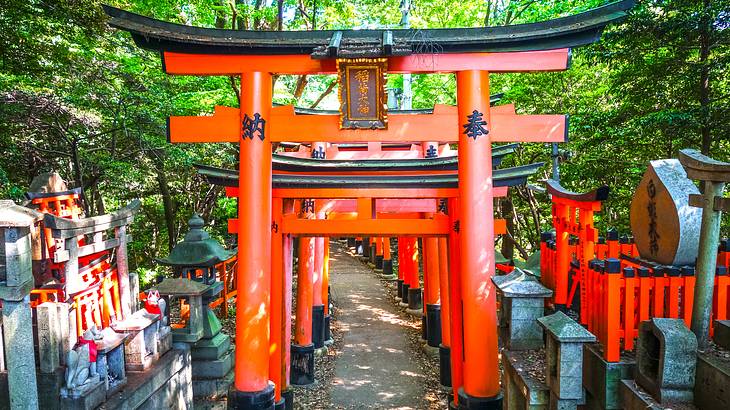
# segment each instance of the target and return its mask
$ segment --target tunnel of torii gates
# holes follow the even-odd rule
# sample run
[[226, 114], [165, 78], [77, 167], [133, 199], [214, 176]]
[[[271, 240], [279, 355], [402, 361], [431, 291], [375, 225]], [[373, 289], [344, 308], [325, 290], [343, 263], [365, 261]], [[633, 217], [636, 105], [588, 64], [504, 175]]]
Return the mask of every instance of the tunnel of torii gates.
[[[452, 385], [454, 389], [454, 404], [463, 409], [501, 408], [495, 291], [491, 279], [495, 272], [494, 234], [500, 230], [493, 217], [493, 197], [505, 195], [507, 186], [523, 182], [539, 165], [492, 171], [492, 142], [564, 142], [568, 136], [566, 115], [517, 115], [512, 106], [490, 107], [489, 73], [567, 70], [571, 49], [598, 41], [605, 26], [625, 16], [634, 0], [624, 0], [579, 14], [539, 23], [487, 28], [262, 32], [199, 28], [164, 22], [105, 6], [112, 26], [129, 32], [138, 46], [160, 52], [165, 73], [176, 75], [217, 75], [240, 76], [240, 108], [216, 107], [213, 116], [168, 118], [168, 134], [171, 143], [238, 142], [240, 155], [239, 172], [201, 168], [201, 172], [229, 187], [228, 194], [238, 196], [238, 217], [230, 226], [238, 238], [238, 260], [234, 383], [227, 399], [230, 408], [268, 409], [282, 406], [289, 375], [292, 236], [303, 237], [305, 265], [312, 262], [313, 238], [360, 236], [378, 238], [424, 238], [425, 255], [440, 253], [449, 262], [445, 280], [425, 274], [426, 304], [439, 302], [448, 313], [446, 334], [463, 336], [450, 338]], [[457, 85], [457, 106], [436, 105], [430, 112], [387, 111], [385, 73], [455, 73]], [[297, 112], [292, 106], [272, 106], [272, 74], [336, 74], [339, 80], [340, 112]], [[293, 349], [311, 344], [311, 305], [325, 300], [307, 301], [298, 307]], [[316, 160], [271, 154], [281, 143], [310, 144], [300, 152], [315, 152]], [[300, 269], [298, 293], [307, 299], [316, 292], [307, 269]], [[418, 149], [392, 149], [387, 143], [405, 144]], [[347, 145], [367, 143], [365, 150], [347, 149]], [[450, 151], [449, 144], [458, 144], [458, 152]], [[446, 209], [437, 205], [445, 199]]]

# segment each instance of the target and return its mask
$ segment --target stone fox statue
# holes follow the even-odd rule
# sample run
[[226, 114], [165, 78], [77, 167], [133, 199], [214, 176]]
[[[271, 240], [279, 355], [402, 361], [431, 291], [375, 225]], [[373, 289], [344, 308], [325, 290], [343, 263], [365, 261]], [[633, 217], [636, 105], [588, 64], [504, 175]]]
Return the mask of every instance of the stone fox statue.
[[97, 354], [95, 341], [103, 337], [95, 325], [88, 329], [79, 340], [77, 347], [69, 351], [67, 355], [66, 386], [67, 390], [78, 390], [88, 383], [98, 380], [96, 357]]

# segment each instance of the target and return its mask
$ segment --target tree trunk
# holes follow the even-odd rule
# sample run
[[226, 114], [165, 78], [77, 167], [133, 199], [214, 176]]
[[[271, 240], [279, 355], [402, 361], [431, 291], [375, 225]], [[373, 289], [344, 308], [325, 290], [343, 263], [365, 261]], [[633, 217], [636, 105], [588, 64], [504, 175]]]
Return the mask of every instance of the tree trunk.
[[283, 30], [283, 6], [284, 0], [278, 0], [277, 5], [277, 28], [278, 32]]
[[500, 201], [500, 209], [502, 216], [505, 220], [508, 235], [503, 236], [501, 252], [504, 257], [511, 260], [514, 256], [514, 240], [513, 242], [514, 233], [513, 204], [510, 198], [502, 198]]
[[332, 92], [338, 81], [334, 80], [328, 85], [328, 86], [326, 90], [322, 93], [310, 107], [312, 109], [316, 108], [323, 99]]
[[491, 0], [487, 0], [486, 9], [486, 14], [484, 20], [484, 26], [487, 27], [488, 27], [490, 22], [490, 18], [492, 6], [492, 2]]
[[[219, 29], [223, 29], [226, 28], [227, 23], [226, 14], [221, 10], [216, 10], [215, 15], [215, 27]], [[217, 0], [216, 2], [216, 6], [221, 7], [225, 6], [224, 0]]]
[[260, 17], [258, 16], [258, 12], [260, 9], [262, 4], [262, 0], [256, 0], [254, 6], [254, 10], [255, 16], [254, 16], [252, 29], [255, 30], [259, 30], [260, 28]]
[[163, 164], [161, 160], [158, 160], [156, 166], [156, 175], [159, 187], [160, 193], [162, 197], [165, 218], [165, 222], [168, 234], [168, 247], [171, 252], [176, 243], [177, 236], [175, 222], [175, 213], [174, 206]]
[[300, 75], [297, 81], [294, 93], [293, 94], [294, 98], [297, 100], [301, 97], [308, 82], [308, 78], [307, 75]]
[[699, 90], [699, 98], [701, 118], [700, 124], [701, 142], [701, 152], [705, 155], [710, 155], [712, 139], [711, 136], [711, 120], [710, 83], [709, 76], [710, 68], [709, 64], [710, 48], [710, 33], [711, 29], [710, 8], [710, 0], [703, 0], [703, 8], [700, 20], [699, 28], [700, 32], [699, 39], [700, 43], [699, 58], [700, 69]]
[[72, 153], [71, 157], [74, 173], [75, 185], [81, 188], [80, 198], [85, 215], [88, 216], [90, 215], [90, 211], [89, 202], [84, 189], [83, 190], [84, 184], [83, 175], [79, 156], [78, 139], [73, 139], [71, 143], [71, 149]]

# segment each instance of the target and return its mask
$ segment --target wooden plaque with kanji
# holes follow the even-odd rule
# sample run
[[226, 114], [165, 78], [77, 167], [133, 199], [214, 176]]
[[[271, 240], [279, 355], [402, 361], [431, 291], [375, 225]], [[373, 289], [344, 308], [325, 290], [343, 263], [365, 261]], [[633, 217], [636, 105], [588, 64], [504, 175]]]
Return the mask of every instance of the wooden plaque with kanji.
[[340, 129], [387, 129], [387, 95], [385, 89], [385, 75], [387, 68], [387, 59], [341, 59], [337, 61], [339, 82], [340, 116]]

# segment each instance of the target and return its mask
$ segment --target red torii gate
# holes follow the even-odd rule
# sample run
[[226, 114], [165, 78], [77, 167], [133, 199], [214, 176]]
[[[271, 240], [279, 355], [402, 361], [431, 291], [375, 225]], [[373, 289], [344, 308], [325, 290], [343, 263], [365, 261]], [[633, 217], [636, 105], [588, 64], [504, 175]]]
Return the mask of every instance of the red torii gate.
[[[433, 29], [426, 37], [442, 51], [437, 54], [414, 54], [412, 50], [419, 41], [417, 33], [407, 30], [316, 31], [307, 33], [281, 32], [269, 35], [265, 33], [194, 28], [170, 24], [105, 6], [105, 11], [112, 16], [111, 25], [129, 31], [139, 46], [161, 52], [165, 73], [188, 75], [235, 75], [241, 77], [240, 108], [224, 108], [211, 117], [169, 119], [170, 142], [234, 142], [240, 144], [238, 223], [238, 257], [235, 386], [228, 398], [231, 408], [272, 408], [275, 394], [269, 379], [269, 325], [272, 243], [272, 142], [288, 141], [329, 142], [407, 141], [412, 142], [459, 142], [458, 190], [436, 196], [449, 198], [450, 218], [459, 227], [457, 234], [448, 233], [452, 251], [460, 249], [460, 255], [450, 255], [459, 266], [460, 280], [452, 281], [452, 290], [461, 287], [463, 311], [452, 313], [452, 318], [463, 315], [463, 352], [451, 352], [463, 361], [463, 387], [455, 398], [461, 409], [501, 408], [494, 288], [490, 279], [494, 272], [494, 232], [483, 227], [493, 226], [491, 142], [500, 141], [563, 142], [568, 125], [565, 116], [512, 116], [492, 115], [489, 102], [489, 73], [566, 70], [569, 62], [569, 48], [596, 42], [606, 24], [624, 16], [634, 0], [625, 0], [575, 16], [540, 23], [485, 29]], [[290, 107], [272, 107], [272, 73], [297, 74], [323, 74], [336, 72], [335, 58], [355, 57], [386, 58], [389, 73], [455, 73], [457, 82], [457, 108], [437, 108], [432, 115], [391, 115], [387, 130], [340, 129], [339, 117], [295, 115]], [[400, 234], [387, 226], [408, 226], [411, 221], [380, 226], [375, 218], [350, 227], [353, 233]], [[373, 54], [363, 54], [342, 38], [353, 38], [375, 44]], [[344, 235], [342, 228], [321, 230], [314, 234]], [[436, 221], [429, 234], [444, 235]], [[307, 227], [322, 223], [313, 219], [306, 222]], [[337, 198], [337, 192], [326, 192], [326, 198]], [[423, 225], [413, 230], [423, 235]]]

